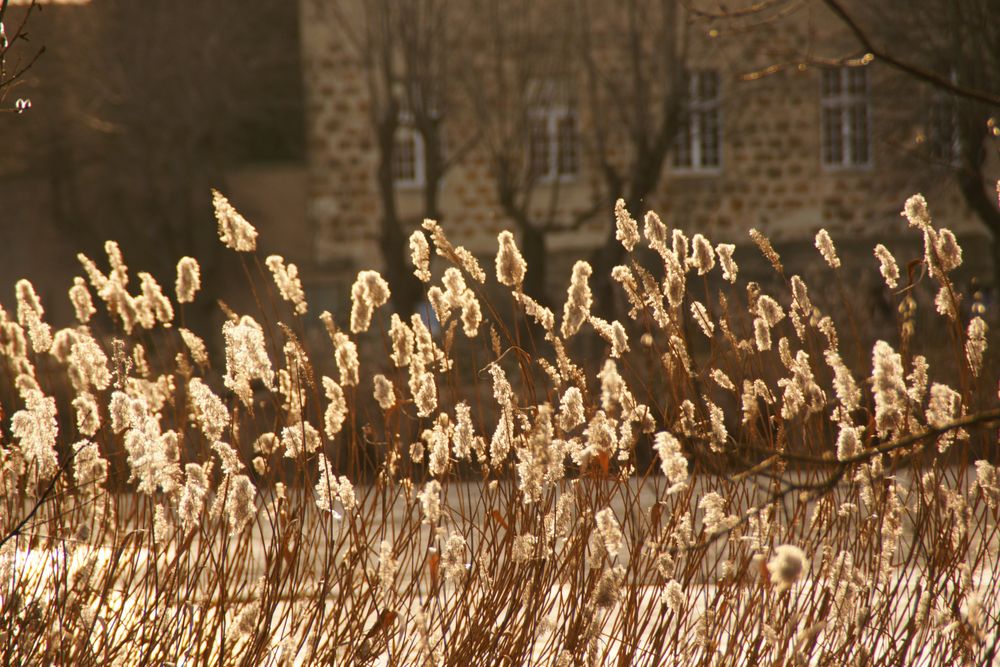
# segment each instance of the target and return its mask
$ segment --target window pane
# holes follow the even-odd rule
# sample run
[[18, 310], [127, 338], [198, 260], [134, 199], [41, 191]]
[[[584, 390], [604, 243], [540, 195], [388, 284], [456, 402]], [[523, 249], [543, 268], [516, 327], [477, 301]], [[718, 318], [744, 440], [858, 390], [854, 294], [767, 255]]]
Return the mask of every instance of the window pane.
[[534, 117], [529, 120], [529, 170], [532, 177], [543, 177], [550, 174], [550, 143], [547, 119], [543, 117]]
[[405, 129], [397, 132], [392, 163], [392, 171], [394, 181], [411, 182], [416, 180], [416, 153], [415, 138], [412, 130]]
[[678, 131], [675, 143], [673, 162], [675, 166], [680, 167], [688, 168], [692, 166], [692, 153], [691, 149], [692, 141], [692, 135], [690, 123], [686, 121], [681, 126]]
[[706, 102], [715, 100], [718, 96], [718, 74], [714, 71], [703, 71], [698, 78], [699, 82], [699, 89], [697, 95], [697, 102]]
[[672, 160], [673, 166], [684, 169], [714, 169], [720, 166], [721, 138], [719, 76], [715, 70], [702, 70], [684, 74], [689, 83], [685, 88], [688, 97], [684, 100], [684, 115], [675, 140]]
[[719, 136], [718, 113], [717, 108], [713, 108], [700, 113], [700, 130], [699, 137], [701, 162], [700, 167], [719, 167]]
[[557, 154], [557, 166], [559, 175], [572, 175], [578, 173], [578, 136], [576, 130], [575, 116], [568, 114], [558, 119]]
[[822, 75], [822, 96], [829, 97], [839, 95], [841, 91], [841, 74], [840, 70], [823, 70]]
[[822, 123], [823, 139], [822, 146], [824, 163], [834, 165], [843, 164], [842, 110], [838, 107], [825, 107], [822, 113]]
[[852, 68], [844, 70], [847, 76], [848, 84], [848, 92], [852, 95], [865, 95], [867, 88], [867, 69], [863, 68]]
[[867, 69], [858, 67], [822, 71], [822, 162], [834, 166], [865, 165], [871, 161]]
[[960, 156], [957, 128], [957, 112], [953, 100], [938, 94], [929, 105], [927, 135], [927, 149], [932, 158], [948, 162], [953, 162]]
[[866, 164], [869, 160], [869, 139], [867, 109], [865, 103], [857, 103], [850, 108], [851, 114], [850, 118], [851, 126], [852, 149], [851, 162], [855, 164]]

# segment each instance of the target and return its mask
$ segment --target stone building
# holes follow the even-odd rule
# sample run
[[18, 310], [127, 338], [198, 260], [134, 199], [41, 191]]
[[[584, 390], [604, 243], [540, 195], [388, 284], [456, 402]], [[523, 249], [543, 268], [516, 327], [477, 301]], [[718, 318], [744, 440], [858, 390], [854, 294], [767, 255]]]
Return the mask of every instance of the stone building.
[[[947, 175], [952, 129], [936, 94], [876, 60], [860, 59], [845, 66], [800, 65], [787, 54], [811, 52], [821, 59], [860, 54], [849, 33], [816, 3], [803, 3], [799, 10], [743, 31], [682, 12], [688, 51], [684, 64], [687, 73], [686, 122], [680, 123], [658, 186], [641, 208], [656, 210], [671, 225], [721, 241], [746, 243], [749, 228], [762, 230], [777, 244], [809, 251], [803, 257], [813, 261], [812, 238], [823, 227], [848, 254], [854, 246], [868, 259], [874, 242], [896, 243], [907, 234], [899, 212], [910, 193], [924, 192], [937, 221], [972, 239], [988, 237]], [[307, 212], [314, 232], [317, 277], [381, 262], [377, 246], [380, 203], [376, 180], [378, 157], [369, 115], [371, 98], [364, 71], [336, 24], [345, 18], [323, 10], [324, 3], [305, 0], [300, 4], [308, 147]], [[586, 112], [573, 106], [583, 90], [574, 90], [562, 102], [525, 110], [536, 119], [522, 152], [539, 174], [535, 197], [539, 209], [549, 205], [558, 189], [558, 205], [568, 218], [594, 202], [599, 167], [588, 159]], [[474, 145], [444, 177], [440, 190], [440, 213], [449, 234], [478, 254], [492, 255], [498, 230], [516, 227], [502, 212], [487, 150]], [[401, 118], [393, 166], [399, 215], [412, 228], [422, 216], [423, 148], [420, 135]], [[609, 205], [580, 227], [548, 237], [552, 255], [583, 256], [604, 239], [612, 218]], [[988, 253], [979, 242], [966, 244], [969, 269], [988, 275]], [[566, 281], [566, 274], [554, 271], [549, 280], [552, 290]], [[449, 145], [462, 128], [446, 127], [445, 145]], [[461, 108], [447, 117], [467, 117], [475, 110]], [[579, 79], [561, 85], [583, 86]]]
[[[908, 194], [924, 192], [938, 224], [955, 228], [966, 240], [966, 271], [989, 278], [987, 237], [950, 178], [954, 136], [948, 105], [934, 91], [916, 84], [878, 61], [844, 67], [799, 64], [795, 56], [808, 51], [820, 61], [858, 52], [852, 37], [816, 2], [806, 2], [794, 12], [749, 28], [682, 13], [677, 23], [686, 40], [683, 65], [687, 75], [677, 103], [689, 112], [678, 125], [656, 188], [632, 209], [637, 216], [653, 208], [672, 226], [743, 245], [752, 226], [768, 234], [786, 255], [813, 262], [812, 238], [819, 227], [827, 228], [842, 251], [867, 262], [876, 238], [891, 248], [913, 238], [898, 214]], [[239, 107], [261, 106], [266, 119], [233, 133], [212, 173], [234, 204], [260, 229], [262, 253], [279, 253], [299, 266], [315, 312], [343, 305], [356, 270], [386, 265], [377, 243], [382, 206], [377, 179], [380, 158], [371, 115], [373, 94], [358, 54], [340, 23], [357, 19], [365, 4], [310, 0], [287, 4], [274, 0], [267, 5], [288, 24], [266, 31], [270, 47], [288, 54], [265, 82], [255, 70], [251, 98], [236, 100]], [[62, 0], [33, 19], [33, 36], [48, 49], [17, 94], [34, 98], [30, 114], [3, 116], [0, 195], [5, 203], [0, 259], [9, 284], [21, 275], [35, 280], [46, 301], [60, 303], [76, 268], [74, 253], [81, 248], [98, 254], [102, 239], [68, 235], [82, 221], [107, 215], [108, 202], [91, 186], [121, 179], [123, 192], [137, 182], [165, 183], [151, 174], [98, 172], [91, 157], [104, 155], [113, 129], [94, 108], [96, 78], [67, 76], [70, 66], [97, 49], [77, 46], [98, 34], [86, 21], [101, 4]], [[547, 235], [548, 289], [555, 297], [564, 289], [569, 264], [602, 244], [612, 223], [611, 206], [593, 153], [584, 79], [570, 64], [525, 85], [527, 133], [509, 147], [536, 176], [527, 213], [565, 226]], [[483, 257], [493, 255], [498, 230], [517, 227], [499, 202], [494, 160], [486, 141], [474, 141], [477, 107], [464, 90], [455, 96], [442, 130], [445, 158], [454, 161], [439, 186], [438, 212], [449, 235]], [[396, 208], [407, 232], [424, 217], [427, 148], [404, 108], [400, 110], [392, 172]], [[212, 224], [208, 192], [190, 192], [192, 216], [178, 216], [177, 224], [200, 226], [209, 238]], [[116, 216], [137, 234], [150, 228], [126, 210]], [[286, 140], [304, 125], [305, 141]], [[476, 53], [456, 52], [453, 61], [475, 57]], [[741, 265], [757, 255], [740, 250]], [[293, 145], [292, 149], [272, 150], [272, 144]], [[1000, 176], [995, 159], [989, 174]], [[480, 24], [480, 37], [493, 27]]]

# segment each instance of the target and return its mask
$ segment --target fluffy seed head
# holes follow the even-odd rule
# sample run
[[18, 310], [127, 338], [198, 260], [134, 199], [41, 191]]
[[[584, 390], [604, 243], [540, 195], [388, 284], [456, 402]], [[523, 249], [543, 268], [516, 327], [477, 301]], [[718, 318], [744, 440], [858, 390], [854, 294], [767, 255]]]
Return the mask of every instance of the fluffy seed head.
[[344, 393], [341, 387], [331, 378], [324, 376], [322, 379], [325, 395], [330, 402], [325, 412], [324, 420], [325, 432], [330, 439], [334, 439], [340, 431], [347, 416], [347, 405]]
[[453, 584], [461, 581], [466, 574], [466, 566], [465, 559], [467, 547], [466, 541], [461, 535], [454, 533], [449, 536], [444, 547], [441, 560], [441, 568], [443, 572], [445, 580]]
[[92, 388], [102, 391], [108, 388], [111, 382], [111, 375], [108, 369], [106, 354], [93, 337], [88, 334], [85, 329], [74, 334], [67, 361], [69, 366], [70, 376], [74, 386], [79, 391], [86, 391]]
[[344, 332], [336, 332], [333, 337], [335, 349], [335, 359], [340, 377], [340, 384], [344, 386], [357, 386], [359, 379], [359, 359], [356, 345]]
[[37, 389], [27, 389], [22, 392], [25, 403], [25, 408], [14, 413], [11, 419], [11, 433], [19, 442], [22, 454], [29, 465], [37, 465], [38, 479], [49, 479], [58, 469], [58, 464], [55, 446], [58, 432], [57, 414], [55, 400], [46, 396]]
[[182, 257], [178, 262], [176, 271], [177, 275], [175, 289], [178, 303], [188, 303], [193, 302], [195, 295], [201, 286], [200, 277], [200, 268], [198, 263], [194, 258], [188, 257]]
[[686, 596], [680, 583], [672, 579], [665, 584], [661, 599], [668, 608], [676, 614], [680, 614], [686, 603]]
[[710, 272], [715, 265], [715, 256], [713, 248], [707, 239], [702, 234], [695, 234], [692, 240], [692, 255], [687, 262], [692, 266], [697, 269], [698, 275], [705, 275]]
[[619, 240], [628, 252], [632, 252], [635, 246], [640, 240], [638, 225], [627, 210], [624, 199], [619, 198], [616, 203], [615, 208], [616, 232], [616, 239]]
[[903, 370], [901, 357], [886, 341], [877, 341], [873, 350], [873, 373], [872, 378], [876, 412], [875, 414], [877, 431], [880, 437], [884, 437], [891, 431], [899, 429], [903, 426], [903, 417], [906, 406], [907, 391], [903, 378]]
[[204, 501], [209, 489], [209, 476], [212, 464], [210, 462], [203, 465], [190, 463], [185, 466], [186, 480], [178, 501], [177, 509], [182, 528], [186, 531], [198, 525], [201, 521], [204, 508]]
[[700, 301], [692, 301], [691, 306], [691, 312], [694, 319], [706, 337], [711, 338], [713, 334], [715, 326], [711, 319], [705, 306]]
[[699, 502], [698, 507], [704, 511], [703, 526], [704, 531], [709, 535], [713, 535], [730, 529], [738, 523], [738, 517], [732, 516], [727, 516], [724, 511], [726, 502], [725, 498], [716, 492], [711, 492], [702, 496]]
[[141, 282], [142, 297], [140, 297], [143, 311], [148, 309], [156, 320], [167, 325], [173, 320], [174, 314], [172, 305], [153, 276], [146, 272], [138, 272], [138, 276]]
[[936, 243], [937, 259], [941, 269], [945, 272], [949, 272], [955, 269], [962, 264], [962, 249], [953, 233], [950, 229], [944, 228], [938, 231], [936, 235]]
[[514, 292], [514, 299], [524, 308], [526, 314], [533, 318], [547, 333], [547, 337], [551, 334], [555, 325], [555, 319], [554, 315], [550, 309], [543, 306], [530, 297], [520, 292]]
[[395, 392], [392, 382], [382, 374], [378, 374], [373, 377], [374, 393], [374, 397], [383, 410], [388, 410], [394, 406], [396, 401]]
[[422, 522], [434, 525], [440, 520], [441, 511], [441, 484], [436, 480], [433, 479], [426, 483], [425, 488], [417, 495], [421, 504], [424, 518]]
[[836, 249], [829, 234], [825, 229], [821, 229], [817, 234], [815, 238], [815, 245], [829, 266], [835, 269], [840, 267], [841, 263], [837, 254]]
[[86, 324], [96, 312], [85, 280], [78, 276], [74, 278], [74, 285], [69, 290], [69, 298], [74, 308], [77, 320], [82, 324]]
[[987, 326], [985, 322], [982, 318], [977, 316], [970, 321], [967, 331], [967, 338], [965, 346], [966, 357], [969, 365], [970, 370], [974, 376], [978, 377], [982, 367], [983, 356], [987, 346], [987, 341], [986, 336], [987, 330]]
[[602, 543], [608, 554], [609, 558], [614, 559], [621, 550], [624, 545], [624, 539], [619, 525], [611, 508], [607, 508], [598, 512], [595, 517], [598, 533]]
[[807, 573], [809, 569], [809, 561], [802, 549], [796, 546], [787, 544], [776, 547], [773, 555], [766, 565], [771, 577], [771, 581], [778, 592], [782, 592], [790, 588], [799, 578]]
[[771, 264], [775, 271], [780, 274], [783, 274], [783, 267], [778, 254], [774, 249], [769, 239], [756, 229], [751, 229], [749, 235], [765, 257]]
[[413, 393], [414, 401], [417, 407], [417, 414], [421, 417], [426, 417], [430, 416], [437, 406], [437, 389], [433, 373], [426, 371], [415, 375], [414, 389]]
[[[189, 330], [183, 327], [178, 329], [182, 339], [189, 351], [192, 359], [196, 364], [204, 368], [208, 368], [209, 360], [206, 345], [201, 338]], [[222, 332], [225, 332], [225, 324]]]
[[688, 477], [688, 463], [681, 450], [680, 442], [671, 433], [664, 431], [657, 434], [654, 439], [654, 448], [661, 460], [661, 469], [672, 485], [671, 489], [668, 493], [681, 490]]
[[319, 511], [334, 512], [333, 503], [338, 498], [339, 490], [339, 485], [336, 477], [333, 473], [330, 462], [324, 454], [320, 453], [318, 459], [318, 466], [319, 474], [317, 482], [314, 488], [315, 498], [315, 502]]
[[565, 431], [569, 431], [585, 422], [585, 417], [583, 399], [580, 389], [574, 386], [567, 388], [562, 397], [560, 404], [560, 409], [557, 421], [560, 428]]
[[373, 311], [384, 304], [389, 300], [390, 293], [388, 284], [377, 271], [366, 270], [358, 273], [356, 280], [352, 287], [351, 293], [352, 297], [351, 326], [352, 333], [357, 333], [365, 331], [369, 328]]
[[[251, 406], [253, 395], [251, 384], [252, 380], [260, 380], [266, 388], [273, 388], [275, 376], [270, 359], [267, 353], [264, 332], [260, 325], [250, 316], [244, 316], [237, 322], [227, 319], [222, 328], [225, 343], [226, 371], [223, 380], [225, 386], [233, 391], [245, 406]], [[182, 328], [182, 336], [188, 344], [196, 363], [201, 364], [208, 361], [204, 349], [204, 343]]]
[[662, 256], [668, 249], [668, 243], [669, 237], [667, 228], [658, 215], [652, 211], [648, 211], [644, 218], [644, 227], [643, 231], [651, 248], [655, 250]]
[[292, 263], [286, 265], [283, 258], [277, 254], [266, 257], [265, 263], [271, 272], [276, 285], [283, 299], [293, 304], [295, 313], [301, 315], [306, 313], [308, 308], [296, 265]]
[[619, 565], [604, 571], [595, 588], [593, 599], [596, 607], [606, 609], [611, 607], [618, 601], [625, 571], [623, 567]]
[[219, 397], [199, 378], [195, 377], [190, 380], [188, 384], [189, 400], [193, 418], [209, 440], [213, 442], [219, 440], [225, 428], [229, 425], [230, 415]]
[[499, 248], [496, 258], [496, 274], [498, 282], [506, 286], [515, 288], [519, 290], [522, 286], [527, 266], [518, 248], [511, 232], [504, 230], [498, 236]]
[[19, 324], [28, 331], [28, 336], [34, 352], [43, 352], [48, 351], [52, 344], [51, 327], [43, 321], [44, 310], [30, 281], [22, 279], [16, 283], [17, 311]]
[[735, 284], [738, 272], [738, 266], [733, 258], [733, 254], [735, 250], [735, 245], [731, 244], [719, 243], [715, 249], [723, 274], [723, 278], [732, 284]]
[[382, 606], [386, 606], [388, 602], [390, 595], [394, 588], [395, 577], [399, 567], [398, 562], [394, 556], [392, 544], [386, 540], [382, 540], [379, 549], [378, 574], [379, 599]]
[[214, 213], [218, 223], [218, 231], [221, 241], [228, 247], [239, 252], [253, 252], [256, 248], [257, 231], [230, 203], [218, 190], [212, 189]]
[[527, 533], [515, 537], [513, 542], [512, 551], [512, 558], [515, 563], [525, 563], [531, 561], [535, 556], [535, 550], [537, 539], [535, 535]]
[[908, 199], [905, 203], [902, 215], [906, 217], [910, 225], [919, 229], [925, 229], [930, 227], [931, 220], [926, 200], [922, 194], [915, 194]]
[[899, 271], [898, 266], [891, 252], [882, 244], [875, 245], [874, 254], [880, 263], [880, 271], [884, 279], [886, 284], [891, 289], [897, 288], [897, 283], [899, 276]]
[[861, 453], [861, 429], [848, 424], [842, 424], [837, 439], [837, 460], [844, 461], [850, 459]]
[[100, 426], [100, 414], [97, 402], [91, 393], [82, 392], [73, 400], [72, 404], [75, 410], [77, 419], [77, 426], [80, 433], [87, 436], [91, 436], [95, 435]]
[[592, 294], [589, 286], [588, 280], [592, 273], [592, 267], [586, 261], [577, 261], [573, 268], [570, 286], [568, 292], [568, 297], [564, 307], [564, 313], [561, 331], [563, 337], [568, 338], [576, 333], [589, 316], [592, 303]]
[[409, 244], [412, 262], [415, 268], [414, 273], [417, 278], [425, 283], [431, 281], [431, 274], [429, 269], [430, 253], [429, 245], [425, 235], [421, 230], [415, 230], [409, 239]]
[[228, 517], [233, 535], [240, 532], [256, 517], [256, 506], [255, 502], [256, 490], [251, 480], [245, 475], [240, 474], [229, 478], [227, 482], [228, 487], [225, 499], [225, 510]]

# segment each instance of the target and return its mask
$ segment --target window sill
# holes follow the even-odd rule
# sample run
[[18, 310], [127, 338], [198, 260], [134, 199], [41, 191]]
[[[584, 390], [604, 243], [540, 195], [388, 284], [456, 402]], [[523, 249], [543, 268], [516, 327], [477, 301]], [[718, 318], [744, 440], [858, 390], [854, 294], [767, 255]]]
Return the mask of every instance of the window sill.
[[671, 167], [669, 171], [671, 175], [685, 178], [708, 177], [717, 177], [722, 175], [724, 169], [720, 166], [718, 167]]
[[570, 185], [578, 183], [580, 179], [579, 175], [575, 174], [565, 174], [567, 175], [553, 176], [541, 176], [536, 178], [535, 183], [539, 186], [566, 185]]
[[855, 163], [843, 164], [839, 163], [835, 164], [821, 163], [822, 172], [829, 173], [871, 172], [874, 167], [874, 162], [870, 162], [854, 164]]

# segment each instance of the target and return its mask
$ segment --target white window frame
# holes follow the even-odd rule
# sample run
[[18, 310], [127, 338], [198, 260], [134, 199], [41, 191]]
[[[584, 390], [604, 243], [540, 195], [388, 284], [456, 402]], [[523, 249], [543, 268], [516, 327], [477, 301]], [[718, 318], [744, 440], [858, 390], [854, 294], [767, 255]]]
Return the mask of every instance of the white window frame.
[[[687, 72], [687, 88], [682, 111], [684, 118], [675, 138], [671, 161], [671, 171], [681, 174], [721, 174], [723, 162], [723, 131], [721, 77], [716, 69], [701, 69]], [[706, 163], [708, 157], [703, 150], [702, 136], [707, 133], [704, 123], [706, 114], [714, 114], [714, 130], [717, 162], [713, 164]], [[708, 76], [715, 77], [715, 96], [710, 98], [701, 96], [701, 78]], [[682, 146], [685, 154], [690, 156], [690, 165], [678, 161], [682, 154]], [[687, 132], [683, 131], [686, 125]]]
[[[867, 68], [842, 67], [835, 69], [823, 70], [820, 82], [821, 114], [820, 121], [820, 160], [823, 167], [829, 171], [860, 169], [867, 169], [873, 165], [872, 124], [872, 114], [870, 92], [870, 83]], [[855, 148], [855, 129], [852, 123], [852, 110], [860, 107], [864, 109], [865, 128], [864, 145], [866, 154], [864, 160], [858, 159]], [[839, 161], [832, 158], [832, 148], [828, 142], [828, 136], [834, 132], [839, 135], [841, 153]], [[850, 91], [850, 77], [859, 73], [863, 76], [864, 90], [859, 93]], [[835, 93], [828, 93], [825, 86], [827, 76], [836, 76], [839, 92]], [[828, 115], [834, 111], [840, 112], [839, 128], [829, 126]]]
[[[425, 167], [426, 156], [423, 135], [414, 127], [412, 116], [407, 112], [401, 112], [394, 140], [393, 155], [393, 182], [396, 187], [402, 189], [416, 189], [424, 187], [426, 182]], [[400, 145], [403, 141], [412, 143], [413, 178], [406, 178], [398, 175], [396, 162], [400, 157]]]
[[[580, 177], [581, 167], [580, 135], [578, 125], [578, 116], [574, 107], [566, 102], [569, 96], [563, 84], [555, 80], [542, 80], [529, 84], [529, 98], [533, 97], [537, 101], [528, 108], [528, 147], [527, 162], [531, 177], [542, 183], [568, 183], [576, 181]], [[560, 132], [560, 124], [567, 120], [572, 121], [573, 130], [571, 147], [573, 158], [573, 171], [560, 171], [560, 151], [564, 146]], [[543, 126], [547, 149], [545, 160], [546, 169], [537, 173], [533, 172], [534, 153], [534, 131], [537, 123]]]
[[[531, 176], [541, 183], [571, 183], [580, 177], [580, 134], [578, 129], [576, 112], [568, 106], [546, 106], [532, 108], [528, 113], [529, 124], [528, 143], [528, 170], [534, 169], [534, 129], [539, 120], [544, 128], [545, 142], [548, 154], [545, 158], [546, 169], [539, 173], [532, 172]], [[566, 120], [573, 120], [573, 129], [572, 148], [574, 157], [572, 171], [561, 171], [559, 162], [560, 150], [563, 146], [562, 137], [559, 132], [559, 125]]]

